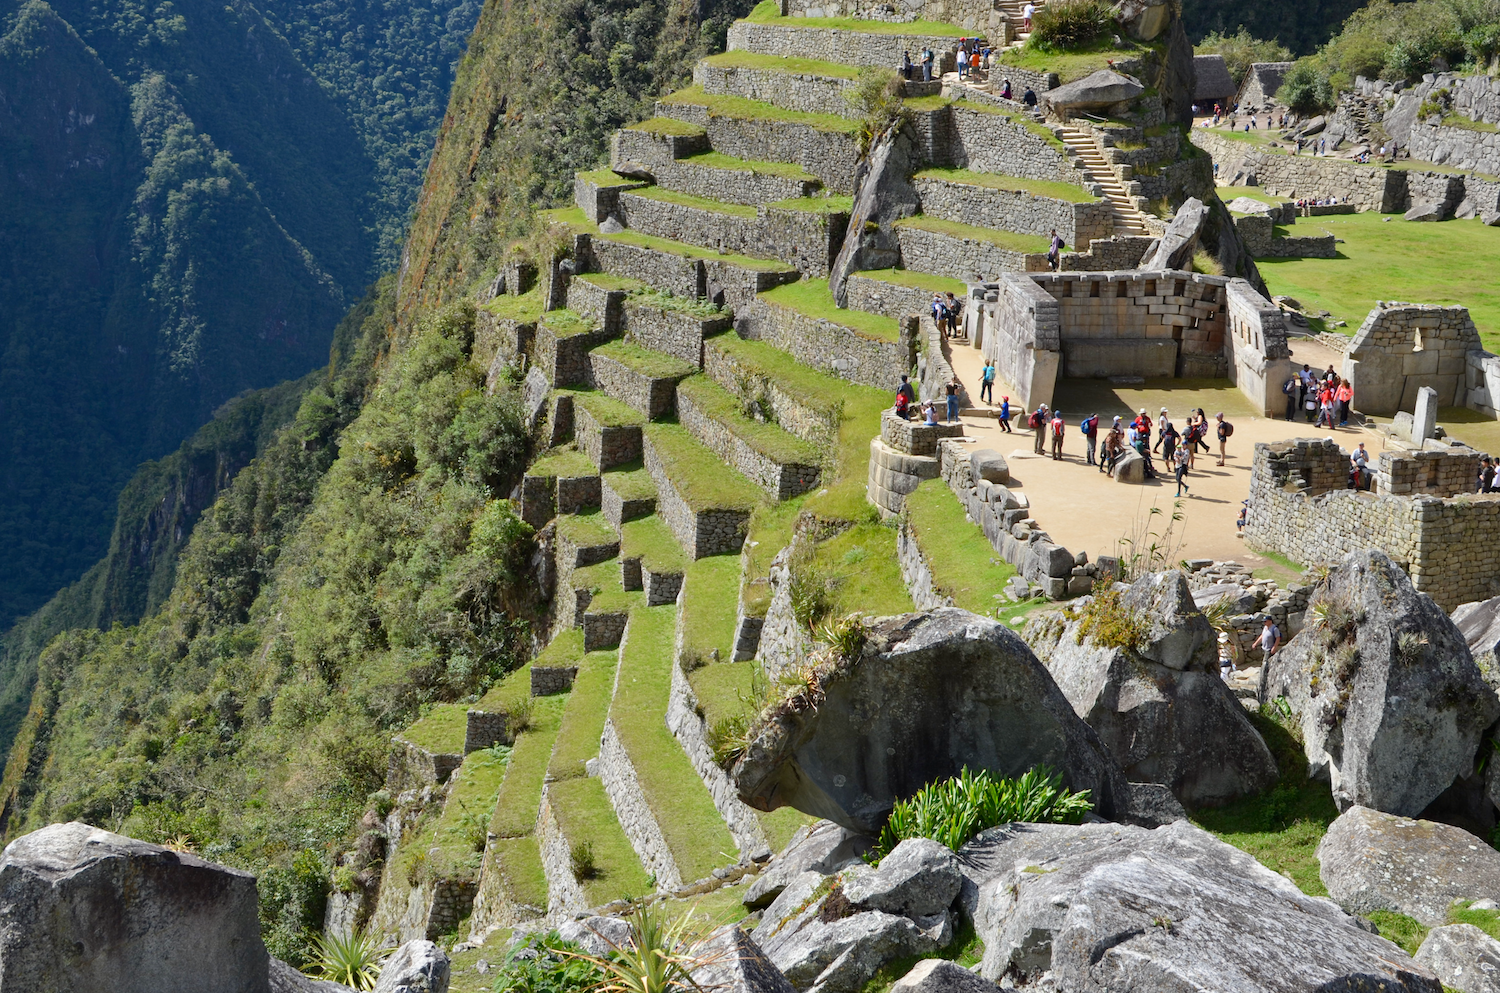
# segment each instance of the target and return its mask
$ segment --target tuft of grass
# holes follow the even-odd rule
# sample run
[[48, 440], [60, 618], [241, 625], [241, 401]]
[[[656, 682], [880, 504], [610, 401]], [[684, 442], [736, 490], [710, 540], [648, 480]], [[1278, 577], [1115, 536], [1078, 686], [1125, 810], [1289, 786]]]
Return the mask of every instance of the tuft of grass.
[[[1002, 601], [995, 598], [1016, 573], [1015, 568], [996, 555], [980, 528], [969, 520], [963, 507], [943, 479], [924, 481], [905, 501], [908, 521], [932, 573], [934, 586], [940, 594], [952, 597], [955, 605], [985, 616], [995, 616]], [[1012, 605], [1006, 600], [1000, 610]]]
[[656, 379], [686, 378], [696, 372], [696, 368], [685, 361], [617, 339], [596, 346], [591, 352], [611, 358], [641, 375]]
[[1047, 238], [965, 224], [922, 215], [918, 215], [895, 222], [898, 227], [904, 226], [965, 240], [984, 242], [1015, 252], [1029, 254], [1045, 254], [1048, 248]]
[[633, 295], [628, 299], [627, 304], [652, 307], [660, 310], [681, 313], [704, 320], [723, 317], [725, 313], [724, 309], [705, 299], [678, 296], [667, 291], [646, 290]]
[[1216, 258], [1205, 250], [1197, 250], [1193, 256], [1192, 265], [1194, 272], [1219, 276], [1224, 275], [1223, 268]]
[[649, 187], [630, 191], [631, 195], [687, 207], [749, 219], [758, 217], [757, 209], [753, 207], [721, 201], [657, 187]]
[[833, 114], [803, 112], [781, 108], [768, 103], [738, 96], [706, 94], [701, 86], [693, 85], [662, 98], [658, 104], [669, 106], [691, 105], [704, 107], [710, 116], [727, 118], [803, 125], [820, 131], [852, 135], [858, 130], [858, 122]]
[[809, 317], [822, 319], [847, 327], [868, 337], [891, 342], [899, 341], [899, 324], [895, 319], [862, 311], [837, 307], [832, 298], [828, 280], [824, 278], [785, 284], [759, 294], [758, 298], [774, 305], [787, 307]]
[[[817, 178], [798, 164], [741, 159], [721, 152], [710, 151], [687, 156], [677, 160], [681, 164], [687, 164], [707, 168], [735, 171], [743, 171], [811, 183], [819, 182]], [[752, 53], [733, 52], [728, 55], [748, 55]]]
[[1028, 179], [966, 169], [946, 168], [928, 168], [913, 174], [913, 180], [928, 179], [998, 190], [1023, 192], [1042, 197], [1073, 203], [1095, 203], [1100, 199], [1079, 186], [1063, 182]]
[[667, 475], [676, 491], [694, 511], [716, 508], [750, 511], [764, 501], [763, 491], [737, 471], [727, 466], [711, 451], [700, 443], [678, 424], [649, 424], [645, 430], [646, 436], [657, 451]]
[[564, 308], [548, 312], [541, 317], [541, 325], [549, 330], [555, 336], [560, 339], [588, 333], [599, 329], [595, 322], [570, 310]]
[[1380, 935], [1396, 944], [1410, 955], [1414, 955], [1429, 932], [1429, 927], [1410, 917], [1396, 912], [1382, 910], [1372, 912], [1366, 916], [1376, 927]]
[[706, 134], [705, 130], [700, 126], [668, 117], [654, 117], [634, 124], [626, 125], [626, 129], [646, 132], [662, 136], [689, 136]]
[[908, 612], [914, 609], [899, 567], [896, 551], [896, 532], [894, 528], [869, 521], [873, 510], [867, 512], [866, 520], [817, 545], [811, 557], [812, 569], [832, 582], [827, 614], [837, 618], [857, 611], [872, 616], [883, 616]]

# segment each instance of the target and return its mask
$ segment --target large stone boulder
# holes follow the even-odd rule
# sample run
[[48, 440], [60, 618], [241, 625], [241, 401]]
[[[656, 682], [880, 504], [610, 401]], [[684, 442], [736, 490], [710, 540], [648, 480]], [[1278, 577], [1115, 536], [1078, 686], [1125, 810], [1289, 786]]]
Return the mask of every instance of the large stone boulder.
[[728, 925], [716, 931], [692, 950], [691, 956], [697, 964], [691, 969], [691, 977], [700, 989], [724, 993], [793, 993], [794, 987], [775, 966], [751, 937], [736, 925]]
[[880, 863], [878, 867], [852, 866], [843, 877], [843, 894], [851, 904], [864, 910], [877, 910], [915, 918], [927, 917], [944, 912], [951, 906], [961, 887], [963, 877], [955, 853], [943, 844], [927, 838], [902, 840]]
[[[951, 917], [942, 913], [924, 921], [878, 911], [847, 913], [833, 901], [832, 890], [813, 900], [800, 913], [785, 921], [771, 934], [757, 940], [767, 958], [797, 989], [817, 993], [853, 993], [862, 989], [882, 966], [899, 959], [932, 954], [953, 940]], [[765, 924], [757, 928], [758, 936]]]
[[1500, 702], [1482, 677], [1459, 630], [1430, 598], [1415, 590], [1405, 572], [1381, 551], [1371, 549], [1350, 555], [1313, 591], [1304, 629], [1262, 667], [1262, 701], [1284, 696], [1301, 727], [1311, 773], [1328, 779], [1340, 811], [1356, 805], [1406, 816], [1417, 816], [1458, 778], [1471, 775], [1482, 735], [1500, 715]]
[[1001, 453], [990, 449], [981, 449], [970, 453], [970, 466], [975, 484], [982, 480], [1001, 485], [1007, 485], [1010, 481], [1007, 461]]
[[1215, 806], [1268, 789], [1277, 779], [1276, 761], [1218, 671], [1215, 630], [1196, 606], [1183, 573], [1173, 571], [1142, 576], [1123, 594], [1105, 593], [1082, 602], [1063, 625], [1042, 618], [1029, 625], [1024, 634], [1080, 717], [1092, 726], [1130, 781], [1162, 783], [1188, 808]]
[[1475, 658], [1488, 654], [1493, 656], [1500, 652], [1500, 596], [1491, 599], [1459, 605], [1450, 616]]
[[966, 892], [985, 951], [980, 975], [1024, 990], [1043, 989], [1083, 993], [1213, 990], [1259, 993], [1375, 989], [1441, 993], [1436, 977], [1390, 942], [1367, 931], [1329, 899], [1305, 896], [1292, 882], [1185, 820], [1153, 830], [1119, 825], [1012, 825], [985, 832], [958, 853], [972, 884]]
[[891, 987], [891, 993], [995, 993], [995, 985], [949, 959], [925, 959], [918, 963]]
[[332, 981], [317, 979], [305, 974], [279, 959], [273, 957], [269, 960], [268, 983], [268, 993], [354, 993], [353, 988]]
[[1472, 924], [1455, 924], [1435, 928], [1429, 932], [1416, 953], [1415, 960], [1433, 971], [1445, 987], [1468, 993], [1500, 993], [1500, 943]]
[[260, 935], [256, 881], [250, 874], [76, 822], [51, 825], [12, 841], [0, 856], [0, 985], [7, 993], [112, 991], [119, 993], [266, 993], [270, 961]]
[[1152, 252], [1142, 260], [1140, 268], [1144, 270], [1186, 270], [1190, 265], [1198, 247], [1200, 238], [1211, 214], [1210, 208], [1202, 201], [1195, 197], [1189, 197], [1178, 209], [1163, 235], [1157, 242]]
[[1405, 212], [1404, 219], [1408, 221], [1425, 222], [1434, 222], [1441, 221], [1444, 216], [1444, 205], [1440, 202], [1424, 202], [1415, 204]]
[[1127, 448], [1116, 462], [1111, 470], [1111, 475], [1117, 482], [1140, 485], [1146, 482], [1146, 459], [1138, 452]]
[[1053, 767], [1071, 790], [1089, 790], [1098, 811], [1107, 818], [1124, 811], [1128, 792], [1124, 781], [1095, 732], [1080, 719], [1028, 645], [998, 621], [955, 608], [881, 618], [863, 629], [864, 642], [851, 657], [826, 660], [809, 673], [807, 689], [782, 703], [752, 731], [748, 748], [729, 773], [742, 799], [756, 810], [773, 810], [786, 805], [871, 835], [881, 828], [896, 800], [909, 797], [931, 782], [957, 775], [964, 767], [1014, 777], [1039, 764]]
[[829, 875], [852, 864], [860, 863], [862, 854], [869, 849], [871, 839], [825, 819], [808, 828], [799, 829], [787, 846], [753, 881], [742, 900], [745, 907], [752, 910], [767, 906], [778, 897], [795, 878], [810, 871], [823, 875]]
[[1244, 214], [1268, 214], [1279, 211], [1278, 207], [1263, 201], [1244, 196], [1240, 196], [1228, 202], [1225, 206], [1232, 211]]
[[1337, 817], [1317, 848], [1321, 877], [1331, 896], [1348, 912], [1364, 915], [1381, 910], [1397, 911], [1432, 927], [1445, 923], [1450, 905], [1457, 900], [1500, 899], [1500, 853], [1469, 832], [1448, 824], [1402, 817], [1354, 806]]
[[374, 989], [374, 993], [447, 993], [451, 972], [450, 960], [442, 948], [430, 941], [421, 939], [409, 941], [398, 948], [384, 963]]
[[1117, 6], [1116, 21], [1128, 36], [1139, 41], [1150, 41], [1156, 39], [1168, 29], [1172, 18], [1172, 6], [1168, 0], [1124, 0]]
[[1121, 104], [1125, 104], [1143, 94], [1145, 89], [1137, 80], [1109, 69], [1100, 69], [1082, 79], [1052, 89], [1040, 95], [1042, 103], [1049, 109], [1062, 117], [1073, 116], [1075, 111], [1105, 109]]

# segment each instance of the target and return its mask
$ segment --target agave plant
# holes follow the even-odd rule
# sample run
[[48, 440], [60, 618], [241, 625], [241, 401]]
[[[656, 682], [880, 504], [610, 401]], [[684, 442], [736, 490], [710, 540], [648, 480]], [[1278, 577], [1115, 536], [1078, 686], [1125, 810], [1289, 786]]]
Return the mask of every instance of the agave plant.
[[309, 967], [313, 974], [323, 979], [330, 980], [361, 991], [373, 991], [378, 978], [382, 952], [373, 936], [356, 928], [346, 935], [313, 935], [311, 939], [314, 955]]
[[629, 917], [630, 936], [624, 943], [614, 945], [608, 956], [578, 955], [604, 973], [604, 979], [594, 989], [607, 993], [702, 993], [703, 988], [692, 976], [692, 970], [709, 963], [709, 959], [692, 954], [691, 949], [700, 936], [696, 918], [692, 910], [674, 919], [653, 906], [638, 906]]

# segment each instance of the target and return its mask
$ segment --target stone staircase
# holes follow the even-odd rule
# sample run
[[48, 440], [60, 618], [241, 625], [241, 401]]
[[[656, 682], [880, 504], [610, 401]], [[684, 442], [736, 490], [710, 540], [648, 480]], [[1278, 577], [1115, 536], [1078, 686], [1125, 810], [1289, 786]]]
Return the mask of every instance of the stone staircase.
[[1064, 127], [1062, 134], [1063, 141], [1075, 155], [1089, 181], [1099, 188], [1112, 209], [1117, 235], [1151, 236], [1152, 232], [1146, 218], [1111, 167], [1089, 132], [1077, 127]]
[[[1000, 0], [997, 6], [1009, 19], [1015, 30], [1013, 40], [1005, 47], [1012, 50], [1022, 48], [1030, 36], [1031, 32], [1025, 29], [1024, 9], [1027, 4], [1028, 0]], [[1045, 6], [1045, 0], [1032, 0], [1035, 7], [1039, 9]]]

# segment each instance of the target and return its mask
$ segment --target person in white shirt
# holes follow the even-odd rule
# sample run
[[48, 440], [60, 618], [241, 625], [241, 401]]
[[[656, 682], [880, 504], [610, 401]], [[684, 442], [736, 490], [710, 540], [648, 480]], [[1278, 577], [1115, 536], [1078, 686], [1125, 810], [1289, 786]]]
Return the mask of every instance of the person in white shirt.
[[1032, 19], [1036, 9], [1033, 3], [1028, 2], [1024, 8], [1023, 12], [1024, 26], [1024, 30], [1028, 32], [1032, 31]]

